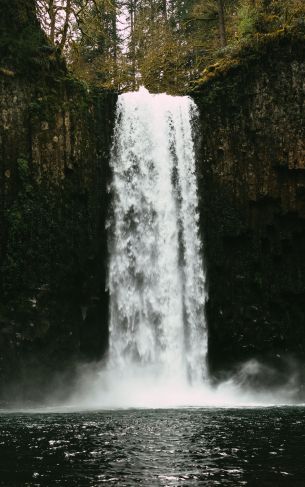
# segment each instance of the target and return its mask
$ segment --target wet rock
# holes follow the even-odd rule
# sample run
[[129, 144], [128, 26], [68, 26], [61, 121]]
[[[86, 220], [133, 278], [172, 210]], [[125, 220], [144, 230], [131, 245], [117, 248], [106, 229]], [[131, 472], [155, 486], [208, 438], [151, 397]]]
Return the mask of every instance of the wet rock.
[[257, 357], [268, 362], [284, 352], [305, 363], [305, 203], [304, 194], [305, 129], [303, 113], [305, 62], [304, 37], [297, 34], [281, 34], [262, 49], [251, 53], [251, 58], [240, 59], [239, 69], [230, 71], [203, 84], [194, 96], [199, 107], [202, 142], [198, 163], [201, 228], [204, 245], [209, 295], [206, 309], [209, 331], [209, 361], [211, 371], [216, 374], [232, 369], [237, 363]]

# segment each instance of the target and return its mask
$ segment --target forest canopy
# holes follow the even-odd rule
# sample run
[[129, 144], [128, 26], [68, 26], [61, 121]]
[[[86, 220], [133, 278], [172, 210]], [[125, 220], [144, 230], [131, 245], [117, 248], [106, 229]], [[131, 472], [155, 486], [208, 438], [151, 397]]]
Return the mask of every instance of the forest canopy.
[[186, 92], [201, 75], [205, 67], [224, 58], [244, 44], [257, 41], [262, 37], [285, 29], [299, 23], [304, 23], [305, 0], [112, 0], [36, 0], [36, 11], [42, 27], [51, 42], [65, 57], [75, 76], [91, 85], [119, 91], [133, 90], [142, 84], [152, 91], [158, 92], [181, 93]]

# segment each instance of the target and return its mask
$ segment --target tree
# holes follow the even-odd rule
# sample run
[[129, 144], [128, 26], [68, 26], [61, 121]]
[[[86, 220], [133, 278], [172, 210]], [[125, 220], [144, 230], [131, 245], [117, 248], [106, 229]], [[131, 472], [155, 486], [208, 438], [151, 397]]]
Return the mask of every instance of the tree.
[[78, 13], [79, 2], [73, 2], [73, 0], [36, 0], [36, 12], [43, 29], [49, 37], [50, 42], [62, 52], [70, 41], [73, 34], [73, 22], [75, 24]]
[[219, 23], [219, 32], [221, 47], [225, 47], [227, 43], [226, 32], [225, 24], [225, 20], [224, 7], [223, 0], [217, 0], [218, 13]]
[[209, 64], [213, 64], [231, 50], [223, 50], [227, 45], [236, 49], [242, 41], [250, 42], [254, 36], [268, 34], [292, 24], [304, 15], [304, 0], [221, 0], [36, 0], [37, 11], [42, 27], [49, 37], [50, 41], [66, 58], [75, 75], [96, 86], [120, 91], [135, 90], [141, 83], [153, 91], [166, 91], [176, 93], [186, 93], [193, 81], [200, 77], [203, 70]]
[[89, 1], [83, 6], [82, 10], [77, 12], [74, 33], [74, 37], [71, 42], [71, 46], [68, 55], [68, 60], [73, 70], [76, 74], [94, 85], [106, 88], [117, 88], [117, 78], [121, 78], [121, 74], [118, 65], [120, 59], [119, 46], [119, 39], [117, 31], [117, 6], [115, 2], [111, 0], [96, 0], [94, 1]]

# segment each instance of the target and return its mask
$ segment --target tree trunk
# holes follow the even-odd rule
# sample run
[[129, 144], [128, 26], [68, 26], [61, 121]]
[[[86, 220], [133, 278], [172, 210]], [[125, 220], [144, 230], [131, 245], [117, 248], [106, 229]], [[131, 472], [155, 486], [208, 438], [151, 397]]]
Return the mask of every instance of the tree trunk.
[[165, 21], [167, 21], [167, 0], [162, 0], [162, 14]]
[[134, 0], [132, 0], [131, 4], [130, 15], [130, 21], [131, 41], [131, 53], [132, 73], [132, 88], [133, 92], [135, 90], [136, 82], [136, 63], [135, 42], [135, 10], [136, 6]]
[[271, 2], [271, 0], [262, 0], [262, 6], [264, 11], [267, 11], [270, 6]]
[[219, 29], [220, 43], [222, 48], [226, 46], [227, 44], [226, 34], [225, 21], [224, 8], [224, 4], [223, 0], [217, 0], [218, 13], [219, 19]]
[[54, 43], [55, 45], [55, 35], [56, 19], [56, 15], [54, 7], [54, 0], [49, 0], [48, 10], [48, 14], [50, 19], [50, 39], [53, 45]]
[[59, 45], [61, 52], [64, 48], [67, 40], [68, 29], [69, 29], [70, 18], [72, 10], [72, 5], [71, 0], [67, 0], [66, 5], [66, 12], [64, 25], [63, 27], [61, 40]]
[[114, 11], [112, 15], [112, 38], [113, 46], [114, 68], [113, 76], [116, 89], [118, 89], [117, 82], [118, 75], [117, 56], [117, 39], [118, 41], [117, 32], [117, 7], [115, 2], [114, 7]]

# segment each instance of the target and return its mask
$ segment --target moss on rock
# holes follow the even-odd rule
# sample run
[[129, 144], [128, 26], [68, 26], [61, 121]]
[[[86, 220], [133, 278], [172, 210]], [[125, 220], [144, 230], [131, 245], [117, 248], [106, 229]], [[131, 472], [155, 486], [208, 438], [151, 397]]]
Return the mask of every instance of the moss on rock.
[[201, 224], [207, 265], [209, 298], [207, 304], [207, 315], [209, 330], [209, 360], [211, 372], [217, 374], [227, 373], [243, 361], [256, 358], [278, 365], [288, 357], [305, 362], [305, 258], [302, 249], [305, 244], [305, 209], [303, 191], [305, 180], [305, 130], [303, 112], [305, 65], [305, 46], [303, 34], [299, 32], [281, 32], [261, 39], [257, 45], [245, 47], [238, 57], [240, 62], [233, 66], [215, 67], [211, 70], [212, 75], [199, 85], [193, 95], [199, 107], [202, 138], [202, 148], [198, 164]]

